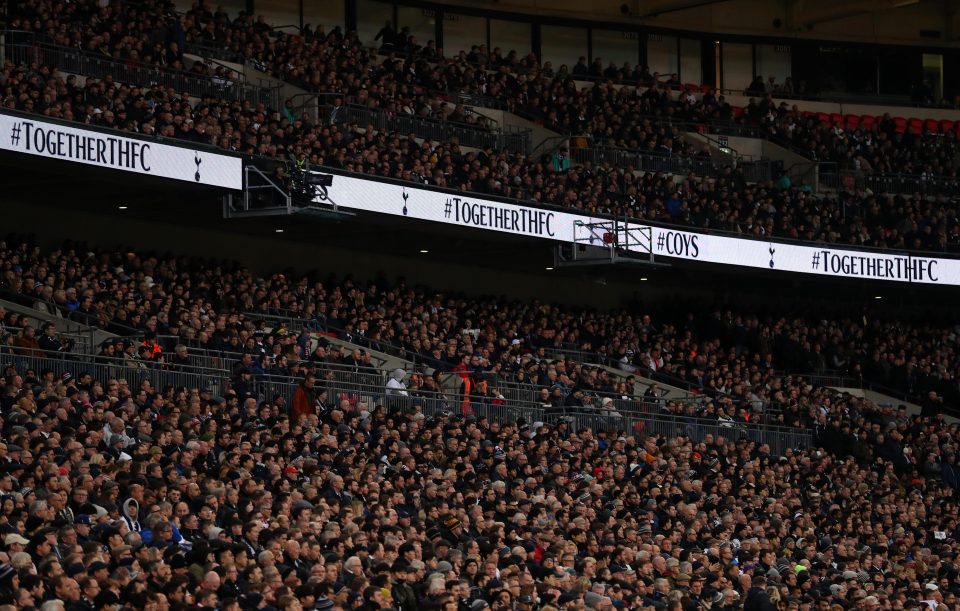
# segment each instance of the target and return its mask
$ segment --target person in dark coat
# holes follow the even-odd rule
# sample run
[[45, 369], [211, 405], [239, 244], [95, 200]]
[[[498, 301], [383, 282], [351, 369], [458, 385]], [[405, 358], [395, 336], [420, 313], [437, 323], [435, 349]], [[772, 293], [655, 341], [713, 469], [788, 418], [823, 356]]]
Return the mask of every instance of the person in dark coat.
[[296, 422], [303, 418], [316, 413], [317, 395], [317, 389], [315, 385], [315, 376], [308, 374], [295, 390], [291, 406], [291, 419]]

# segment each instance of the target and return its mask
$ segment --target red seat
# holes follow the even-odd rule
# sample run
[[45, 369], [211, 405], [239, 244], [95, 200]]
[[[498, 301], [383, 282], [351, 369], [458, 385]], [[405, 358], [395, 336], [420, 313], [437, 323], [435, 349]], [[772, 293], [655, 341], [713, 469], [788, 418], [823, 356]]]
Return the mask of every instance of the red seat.
[[873, 131], [875, 124], [875, 118], [869, 115], [865, 115], [860, 118], [860, 124], [862, 128], [867, 131]]
[[706, 94], [710, 92], [713, 88], [710, 84], [704, 84], [700, 85], [699, 89], [701, 93], [702, 94]]
[[843, 115], [836, 113], [830, 113], [830, 126], [838, 126], [842, 127], [844, 124]]
[[829, 124], [829, 120], [830, 118], [828, 114], [820, 112], [818, 112], [817, 115], [817, 119], [819, 123], [825, 123]]
[[934, 134], [939, 133], [940, 129], [939, 128], [939, 122], [934, 119], [927, 119], [924, 123], [925, 130]]
[[905, 133], [907, 129], [907, 120], [902, 117], [894, 117], [893, 120], [895, 124], [895, 131], [901, 134]]
[[955, 122], [948, 119], [944, 119], [940, 121], [939, 129], [941, 133], [945, 134], [949, 134], [955, 132]]
[[732, 112], [732, 116], [735, 118], [739, 118], [744, 114], [744, 110], [743, 107], [736, 106], [732, 106], [731, 108]]
[[918, 135], [922, 134], [923, 130], [923, 123], [921, 119], [917, 118], [911, 118], [909, 121], [909, 129], [912, 134]]
[[851, 130], [857, 130], [860, 126], [861, 118], [859, 115], [849, 114], [845, 116], [846, 129]]

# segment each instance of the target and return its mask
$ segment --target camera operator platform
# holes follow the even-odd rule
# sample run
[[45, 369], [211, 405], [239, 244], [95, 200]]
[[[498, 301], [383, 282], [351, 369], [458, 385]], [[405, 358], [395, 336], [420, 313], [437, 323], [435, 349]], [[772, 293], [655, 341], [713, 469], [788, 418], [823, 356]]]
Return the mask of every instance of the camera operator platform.
[[351, 212], [341, 210], [328, 191], [335, 179], [334, 175], [310, 170], [307, 160], [295, 158], [286, 163], [276, 163], [270, 168], [249, 164], [244, 167], [244, 188], [242, 197], [236, 197], [232, 192], [224, 197], [223, 218], [243, 218], [272, 216], [303, 215], [330, 220], [340, 220], [356, 216]]

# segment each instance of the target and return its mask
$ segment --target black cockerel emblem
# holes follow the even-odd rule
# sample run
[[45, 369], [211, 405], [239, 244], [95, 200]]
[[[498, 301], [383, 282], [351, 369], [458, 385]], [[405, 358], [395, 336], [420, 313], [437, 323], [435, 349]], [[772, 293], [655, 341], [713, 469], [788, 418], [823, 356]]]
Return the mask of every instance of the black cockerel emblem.
[[769, 266], [772, 270], [775, 266], [774, 257], [775, 250], [771, 245], [768, 249], [770, 256]]
[[196, 166], [196, 171], [194, 177], [195, 177], [195, 181], [199, 182], [201, 180], [200, 167], [202, 160], [199, 156], [199, 154], [195, 152], [195, 159], [194, 159]]
[[410, 195], [406, 193], [405, 189], [403, 189], [402, 197], [404, 202], [404, 205], [402, 211], [404, 216], [405, 214], [405, 217], [408, 213], [407, 201]]

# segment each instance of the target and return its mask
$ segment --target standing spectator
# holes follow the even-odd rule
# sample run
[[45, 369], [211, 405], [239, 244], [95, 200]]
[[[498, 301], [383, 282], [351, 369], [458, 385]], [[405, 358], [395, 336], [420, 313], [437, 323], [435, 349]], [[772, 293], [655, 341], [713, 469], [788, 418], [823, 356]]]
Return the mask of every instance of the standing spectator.
[[36, 337], [36, 333], [34, 328], [27, 323], [21, 330], [19, 334], [14, 339], [14, 344], [18, 349], [19, 353], [26, 356], [42, 356], [43, 354], [41, 347]]
[[39, 348], [44, 351], [49, 353], [64, 352], [69, 352], [73, 344], [57, 336], [56, 328], [53, 323], [47, 322], [42, 327], [42, 334], [38, 341]]
[[317, 390], [315, 386], [316, 377], [312, 374], [308, 374], [295, 390], [291, 406], [291, 418], [294, 423], [300, 422], [302, 419], [317, 413]]
[[403, 368], [395, 368], [390, 374], [386, 383], [386, 390], [388, 395], [408, 396], [407, 388], [403, 380], [407, 374]]

